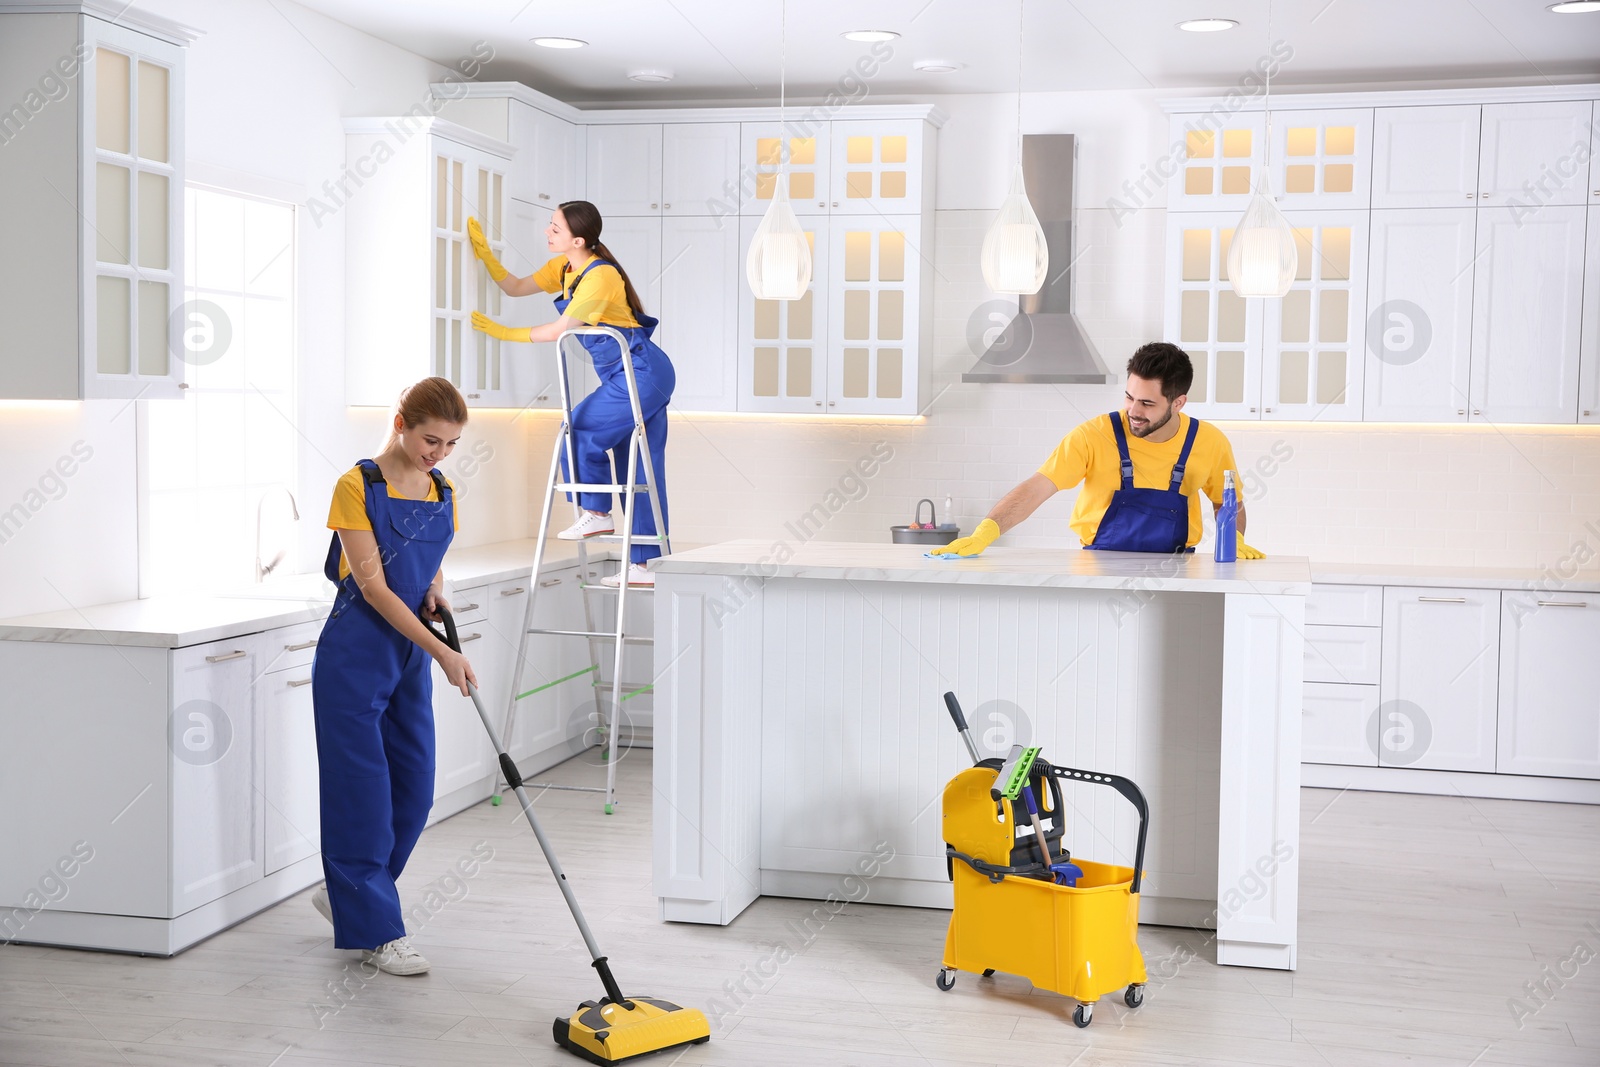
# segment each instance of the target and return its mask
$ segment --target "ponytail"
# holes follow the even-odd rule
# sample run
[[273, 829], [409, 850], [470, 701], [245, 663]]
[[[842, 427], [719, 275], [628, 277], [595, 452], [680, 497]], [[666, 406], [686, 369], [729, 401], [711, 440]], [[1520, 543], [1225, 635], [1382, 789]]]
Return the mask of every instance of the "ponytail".
[[583, 239], [587, 248], [596, 256], [612, 265], [617, 271], [623, 281], [626, 298], [630, 310], [636, 319], [645, 314], [642, 302], [625, 269], [600, 239], [603, 221], [597, 208], [590, 202], [578, 200], [561, 203], [559, 207], [569, 232], [575, 237]]
[[394, 445], [400, 436], [393, 427], [393, 415], [399, 415], [408, 430], [430, 420], [465, 425], [469, 415], [464, 398], [449, 380], [436, 376], [424, 379], [402, 390], [392, 413], [385, 440], [380, 452], [386, 451]]

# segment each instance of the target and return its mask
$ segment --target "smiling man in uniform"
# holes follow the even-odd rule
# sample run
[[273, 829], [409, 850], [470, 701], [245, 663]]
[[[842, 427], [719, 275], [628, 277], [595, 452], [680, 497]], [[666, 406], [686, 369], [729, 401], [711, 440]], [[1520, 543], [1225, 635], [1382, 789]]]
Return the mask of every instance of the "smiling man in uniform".
[[[1038, 471], [1005, 495], [972, 533], [935, 552], [963, 556], [977, 556], [1001, 534], [1019, 525], [1052, 495], [1082, 483], [1069, 524], [1086, 549], [1172, 553], [1191, 551], [1203, 535], [1200, 495], [1209, 496], [1214, 511], [1221, 506], [1225, 470], [1237, 470], [1230, 443], [1220, 429], [1182, 413], [1193, 378], [1192, 362], [1181, 348], [1163, 341], [1140, 346], [1128, 364], [1124, 409], [1083, 422], [1064, 438]], [[1244, 543], [1245, 509], [1241, 500], [1237, 512], [1238, 559], [1262, 559], [1264, 554]]]

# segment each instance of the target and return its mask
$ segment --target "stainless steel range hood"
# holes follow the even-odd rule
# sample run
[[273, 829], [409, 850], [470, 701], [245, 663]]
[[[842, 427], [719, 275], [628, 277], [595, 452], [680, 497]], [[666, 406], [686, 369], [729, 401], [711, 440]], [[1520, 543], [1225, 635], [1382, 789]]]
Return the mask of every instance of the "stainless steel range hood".
[[1022, 163], [1026, 192], [1044, 230], [1049, 254], [1049, 267], [1045, 284], [1038, 294], [1020, 297], [1018, 313], [962, 379], [963, 383], [1112, 384], [1116, 382], [1073, 311], [1074, 223], [1076, 140], [1073, 134], [1025, 135], [1022, 140]]

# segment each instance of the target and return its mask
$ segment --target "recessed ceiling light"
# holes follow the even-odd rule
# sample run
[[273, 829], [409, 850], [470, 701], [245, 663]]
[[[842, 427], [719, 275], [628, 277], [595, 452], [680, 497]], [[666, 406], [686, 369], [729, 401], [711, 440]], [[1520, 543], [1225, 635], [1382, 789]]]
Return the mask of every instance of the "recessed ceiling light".
[[962, 64], [956, 61], [940, 59], [926, 59], [914, 61], [913, 68], [918, 71], [932, 73], [947, 73], [956, 71], [962, 68]]
[[675, 76], [672, 70], [661, 68], [649, 68], [629, 71], [627, 75], [629, 79], [639, 82], [648, 83], [658, 83], [671, 81]]
[[531, 39], [534, 44], [543, 47], [557, 49], [575, 49], [587, 46], [588, 42], [572, 38], [562, 37], [536, 37]]
[[895, 31], [881, 30], [857, 30], [844, 32], [841, 36], [849, 40], [861, 42], [881, 42], [896, 39], [901, 35]]
[[1200, 18], [1177, 23], [1177, 29], [1193, 32], [1218, 32], [1234, 28], [1239, 24], [1235, 20], [1219, 18]]
[[1555, 13], [1566, 14], [1587, 13], [1600, 11], [1600, 0], [1562, 0], [1564, 1], [1549, 5], [1548, 10]]

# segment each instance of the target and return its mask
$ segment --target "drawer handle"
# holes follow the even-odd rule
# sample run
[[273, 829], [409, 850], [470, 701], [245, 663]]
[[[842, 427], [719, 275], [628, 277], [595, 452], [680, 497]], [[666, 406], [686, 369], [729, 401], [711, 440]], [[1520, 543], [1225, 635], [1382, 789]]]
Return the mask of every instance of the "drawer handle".
[[295, 652], [314, 647], [318, 644], [317, 638], [302, 643], [285, 645], [285, 651], [291, 652]]
[[312, 683], [312, 679], [310, 678], [299, 680], [290, 680], [287, 684], [288, 687], [293, 688], [301, 687]]
[[515, 588], [501, 591], [499, 595], [506, 596], [510, 596], [522, 594], [526, 591], [524, 587], [517, 587]]
[[236, 650], [229, 653], [214, 655], [208, 655], [204, 658], [207, 663], [218, 663], [243, 658], [248, 654], [243, 650]]
[[480, 605], [474, 603], [474, 604], [461, 605], [455, 608], [456, 614], [479, 609]]
[[1448, 603], [1463, 604], [1467, 603], [1466, 597], [1435, 597], [1419, 596], [1417, 601], [1427, 603]]
[[481, 633], [474, 632], [459, 639], [459, 643], [464, 644], [479, 639], [483, 636]]
[[558, 578], [553, 578], [539, 582], [539, 588], [549, 588], [561, 584], [562, 579]]
[[1536, 602], [1538, 607], [1566, 607], [1583, 608], [1587, 606], [1586, 602], [1540, 600]]

